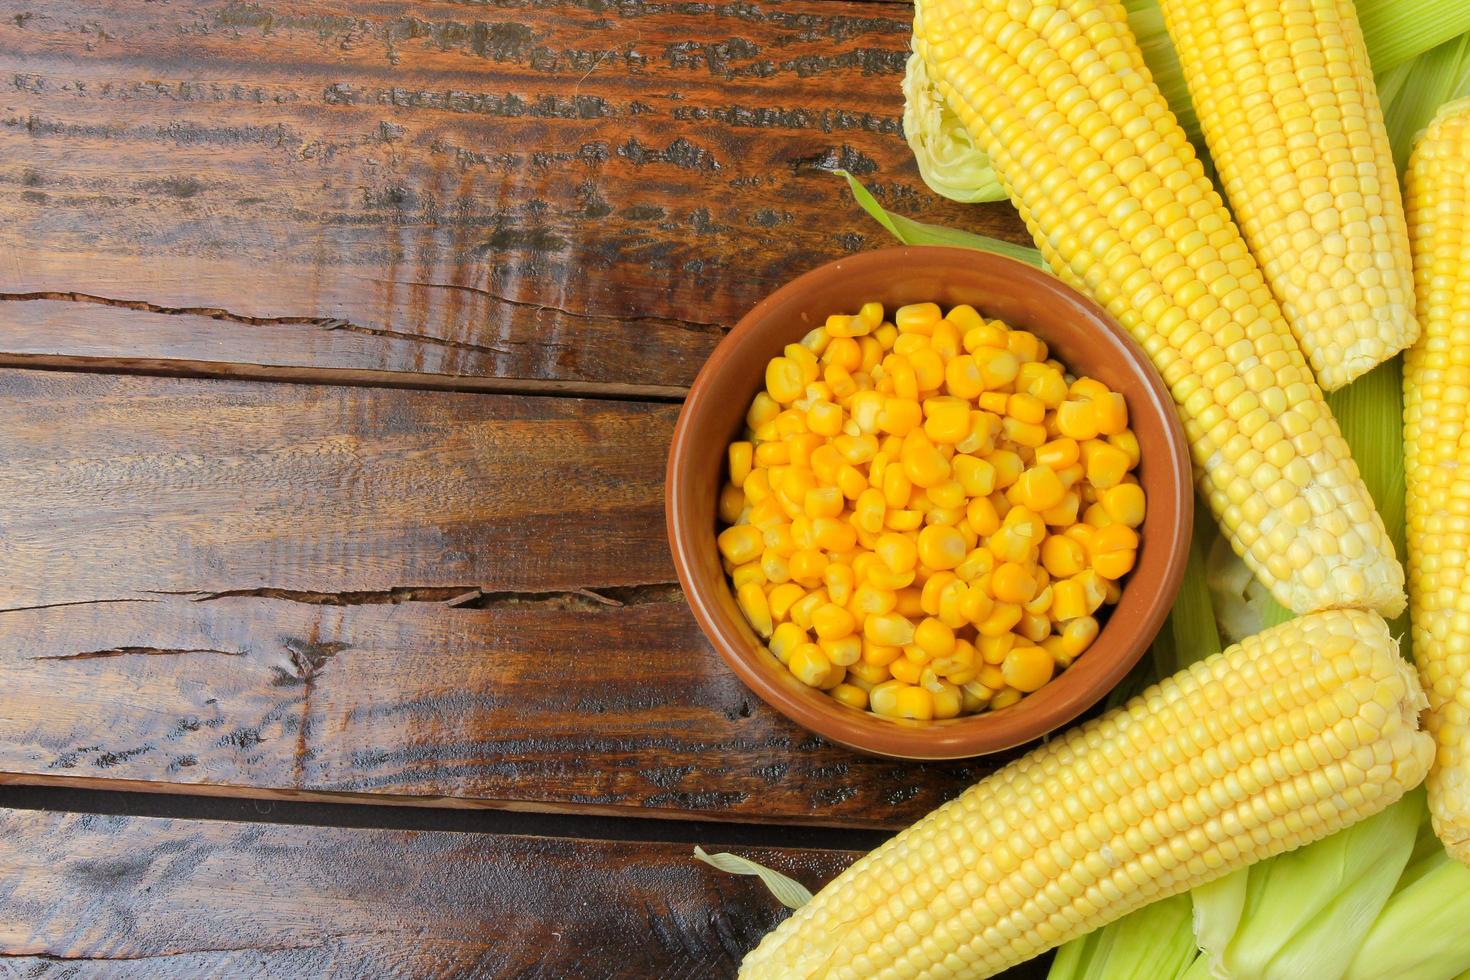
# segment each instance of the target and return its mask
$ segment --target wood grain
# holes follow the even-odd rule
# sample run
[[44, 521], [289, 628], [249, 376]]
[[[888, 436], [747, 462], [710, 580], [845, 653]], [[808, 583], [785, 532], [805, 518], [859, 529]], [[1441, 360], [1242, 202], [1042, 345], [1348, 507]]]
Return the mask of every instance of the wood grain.
[[829, 171], [843, 166], [862, 177], [888, 205], [918, 217], [1025, 240], [1011, 208], [947, 205], [923, 188], [901, 137], [899, 81], [910, 32], [906, 5], [828, 0], [824, 2], [667, 4], [653, 0], [511, 0], [364, 5], [343, 0], [162, 4], [136, 0], [101, 5], [61, 0], [40, 6], [0, 1], [0, 295], [89, 296], [144, 306], [73, 323], [35, 298], [0, 304], [0, 356], [107, 358], [211, 370], [235, 364], [330, 371], [337, 380], [381, 381], [376, 372], [440, 384], [498, 378], [674, 387], [686, 386], [723, 330], [776, 285], [826, 259], [887, 242]]
[[347, 794], [365, 800], [889, 827], [904, 826], [999, 763], [918, 765], [862, 757], [810, 736], [754, 699], [705, 643], [678, 591], [664, 539], [659, 479], [675, 407], [645, 403], [0, 371], [0, 485], [7, 501], [0, 522], [0, 780], [260, 796]]
[[[690, 845], [449, 833], [319, 828], [0, 810], [0, 976], [153, 978], [234, 977], [353, 977], [698, 978], [733, 976], [740, 958], [786, 913], [754, 878], [725, 875], [692, 859]], [[818, 888], [858, 856], [851, 851], [741, 847], [737, 851]]]

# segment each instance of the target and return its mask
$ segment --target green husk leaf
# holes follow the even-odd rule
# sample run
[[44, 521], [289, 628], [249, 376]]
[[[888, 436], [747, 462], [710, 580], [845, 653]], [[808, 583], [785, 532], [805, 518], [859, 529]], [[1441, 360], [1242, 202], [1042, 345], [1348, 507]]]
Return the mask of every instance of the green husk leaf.
[[1187, 896], [1179, 895], [1156, 902], [1060, 948], [1048, 974], [1048, 980], [1174, 980], [1195, 960], [1197, 954], [1190, 925], [1190, 908]]
[[812, 893], [805, 887], [790, 877], [745, 858], [728, 852], [709, 854], [696, 845], [693, 852], [695, 858], [721, 871], [738, 875], [757, 876], [779, 902], [788, 908], [796, 910], [812, 900]]
[[1457, 0], [1357, 0], [1356, 9], [1371, 63], [1376, 74], [1390, 70], [1455, 37], [1470, 31], [1470, 5]]
[[1422, 788], [1396, 804], [1394, 808], [1413, 808], [1419, 821], [1419, 831], [1410, 863], [1399, 879], [1398, 887], [1369, 929], [1344, 974], [1344, 980], [1449, 980], [1470, 974], [1470, 935], [1463, 924], [1470, 918], [1470, 870], [1448, 855], [1431, 830]]
[[1246, 898], [1249, 868], [1241, 868], [1213, 882], [1194, 888], [1191, 893], [1193, 908], [1193, 923], [1195, 940], [1210, 970], [1217, 970], [1222, 965], [1225, 951], [1239, 926]]
[[1005, 200], [1007, 195], [985, 153], [975, 146], [973, 137], [939, 93], [929, 77], [925, 63], [917, 54], [911, 54], [907, 62], [902, 88], [905, 96], [903, 130], [925, 184], [942, 196], [963, 203], [973, 203]]
[[1239, 928], [1224, 952], [1223, 973], [1229, 977], [1258, 979], [1339, 976], [1357, 950], [1357, 943], [1388, 900], [1412, 850], [1419, 823], [1419, 810], [1395, 806], [1315, 843], [1254, 866], [1250, 871], [1245, 907]]
[[886, 210], [856, 178], [844, 170], [832, 171], [845, 178], [854, 197], [862, 208], [900, 242], [910, 245], [943, 245], [978, 249], [1021, 261], [1045, 270], [1045, 266], [1038, 249], [1018, 245], [970, 232], [920, 222]]
[[[1401, 176], [1404, 172], [1415, 140], [1442, 104], [1470, 93], [1470, 33], [1461, 33], [1399, 65], [1379, 77], [1380, 98], [1397, 171]], [[1470, 12], [1470, 4], [1463, 4], [1464, 11]], [[1404, 4], [1405, 9], [1414, 5]]]

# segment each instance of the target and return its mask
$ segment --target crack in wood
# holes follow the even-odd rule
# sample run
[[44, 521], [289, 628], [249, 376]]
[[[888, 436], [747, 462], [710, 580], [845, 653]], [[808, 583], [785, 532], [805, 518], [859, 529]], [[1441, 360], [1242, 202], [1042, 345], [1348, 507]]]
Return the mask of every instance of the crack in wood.
[[514, 605], [542, 604], [569, 611], [591, 611], [642, 605], [684, 601], [679, 583], [648, 583], [630, 586], [584, 587], [550, 590], [489, 590], [473, 586], [394, 587], [390, 589], [325, 592], [265, 587], [216, 591], [176, 591], [150, 590], [152, 594], [184, 597], [193, 602], [208, 602], [231, 598], [268, 598], [314, 605], [338, 606], [396, 604], [411, 602], [434, 602], [456, 609], [483, 609]]
[[716, 322], [698, 321], [652, 314], [634, 314], [630, 315], [576, 312], [556, 305], [511, 299], [475, 286], [461, 284], [414, 281], [373, 279], [372, 281], [383, 284], [445, 289], [464, 291], [483, 296], [498, 303], [532, 310], [538, 312], [553, 312], [577, 319], [598, 319], [626, 323], [651, 323], [670, 326], [698, 332], [714, 332], [722, 335], [731, 329], [728, 325]]
[[96, 659], [136, 655], [155, 656], [166, 656], [196, 654], [217, 654], [227, 656], [244, 656], [244, 651], [229, 651], [212, 648], [161, 648], [142, 646], [123, 646], [114, 648], [60, 655], [39, 656], [26, 658], [35, 661], [62, 661]]
[[78, 600], [16, 607], [0, 608], [0, 614], [76, 606], [115, 603], [146, 602], [154, 602], [159, 600], [138, 598], [109, 598], [102, 599]]

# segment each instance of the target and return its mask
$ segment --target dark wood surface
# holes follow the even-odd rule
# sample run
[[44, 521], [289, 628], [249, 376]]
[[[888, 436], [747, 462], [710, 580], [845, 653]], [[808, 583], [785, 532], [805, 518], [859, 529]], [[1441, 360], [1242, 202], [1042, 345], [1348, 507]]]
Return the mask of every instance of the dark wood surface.
[[[825, 828], [901, 828], [1005, 759], [923, 766], [865, 758], [809, 736], [753, 699], [700, 637], [676, 586], [663, 532], [661, 470], [679, 399], [722, 333], [774, 286], [833, 257], [890, 243], [829, 171], [849, 168], [894, 210], [1023, 242], [1010, 207], [950, 205], [923, 189], [900, 131], [909, 6], [868, 0], [683, 3], [588, 0], [394, 2], [0, 2], [0, 807], [0, 892], [0, 977], [242, 975], [723, 976], [777, 915], [760, 886], [693, 864], [686, 834], [778, 845]], [[818, 885], [871, 841], [844, 829], [809, 849], [742, 850]], [[173, 821], [80, 813], [144, 790]], [[287, 808], [288, 824], [236, 823], [241, 805]]]

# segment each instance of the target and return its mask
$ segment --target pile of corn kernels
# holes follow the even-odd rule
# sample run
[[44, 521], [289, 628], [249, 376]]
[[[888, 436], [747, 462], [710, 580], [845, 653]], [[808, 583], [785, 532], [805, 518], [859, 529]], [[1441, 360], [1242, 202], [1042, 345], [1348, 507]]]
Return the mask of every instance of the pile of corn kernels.
[[1135, 475], [1140, 453], [1123, 396], [1088, 378], [1072, 379], [1037, 336], [985, 318], [968, 305], [944, 312], [933, 302], [900, 307], [887, 322], [882, 305], [868, 302], [856, 315], [836, 315], [771, 361], [747, 416], [747, 436], [728, 447], [728, 482], [720, 493], [718, 545], [742, 612], [776, 658], [796, 677], [851, 707], [891, 718], [941, 719], [1009, 706], [1041, 688], [1087, 650], [1099, 633], [1098, 612], [1121, 597], [1119, 582], [1135, 564], [1146, 501]]

